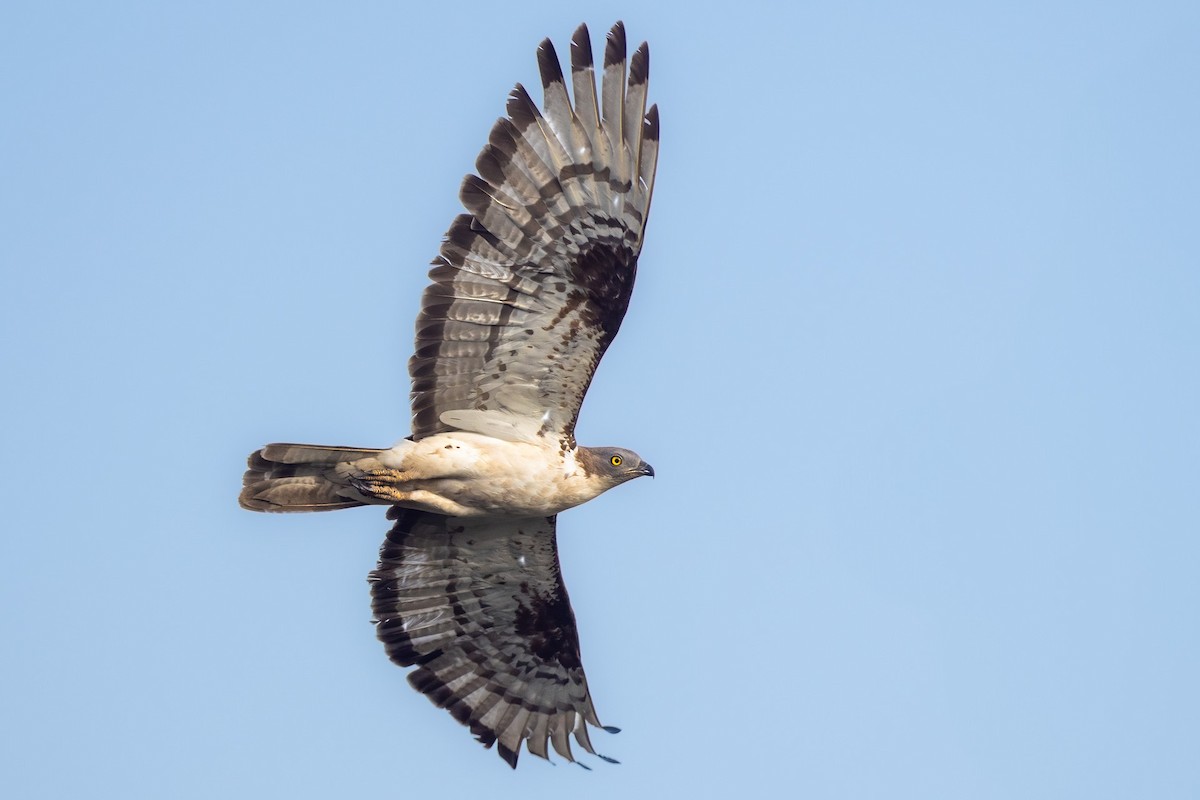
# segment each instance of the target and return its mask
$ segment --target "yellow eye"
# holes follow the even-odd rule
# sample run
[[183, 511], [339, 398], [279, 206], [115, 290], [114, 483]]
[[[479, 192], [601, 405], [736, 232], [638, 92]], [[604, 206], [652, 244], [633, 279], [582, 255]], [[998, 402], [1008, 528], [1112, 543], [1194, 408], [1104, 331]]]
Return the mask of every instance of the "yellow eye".
[[610, 463], [615, 467], [620, 466], [623, 462], [622, 456], [617, 455], [613, 455], [610, 459]]

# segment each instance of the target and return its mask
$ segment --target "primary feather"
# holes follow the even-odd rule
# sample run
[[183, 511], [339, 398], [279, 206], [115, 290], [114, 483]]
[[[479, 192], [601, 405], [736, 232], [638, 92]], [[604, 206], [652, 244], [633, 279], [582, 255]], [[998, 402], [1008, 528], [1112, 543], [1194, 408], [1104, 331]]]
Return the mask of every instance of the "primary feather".
[[[549, 39], [537, 50], [544, 94], [543, 111], [519, 84], [509, 96], [507, 117], [497, 121], [476, 163], [478, 174], [465, 178], [460, 195], [468, 213], [454, 220], [435, 263], [417, 322], [417, 350], [411, 360], [413, 435], [418, 438], [452, 429], [441, 416], [450, 410], [471, 409], [544, 417], [543, 429], [572, 445], [579, 408], [599, 361], [618, 330], [629, 303], [651, 199], [658, 144], [657, 108], [643, 116], [648, 75], [648, 49], [644, 44], [635, 52], [626, 90], [624, 27], [618, 23], [609, 34], [605, 55], [602, 117], [597, 107], [587, 26], [580, 26], [571, 41], [575, 105], [570, 102], [558, 58]], [[638, 115], [626, 122], [627, 111]]]

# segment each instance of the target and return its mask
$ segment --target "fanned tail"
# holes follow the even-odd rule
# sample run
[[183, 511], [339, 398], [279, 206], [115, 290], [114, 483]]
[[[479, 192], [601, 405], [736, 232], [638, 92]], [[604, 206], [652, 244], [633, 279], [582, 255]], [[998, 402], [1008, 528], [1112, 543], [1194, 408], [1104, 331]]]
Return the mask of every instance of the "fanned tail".
[[376, 457], [383, 450], [373, 449], [277, 443], [268, 445], [249, 456], [239, 503], [244, 509], [269, 512], [301, 512], [334, 510], [365, 505], [371, 502], [348, 482], [351, 476], [379, 466]]

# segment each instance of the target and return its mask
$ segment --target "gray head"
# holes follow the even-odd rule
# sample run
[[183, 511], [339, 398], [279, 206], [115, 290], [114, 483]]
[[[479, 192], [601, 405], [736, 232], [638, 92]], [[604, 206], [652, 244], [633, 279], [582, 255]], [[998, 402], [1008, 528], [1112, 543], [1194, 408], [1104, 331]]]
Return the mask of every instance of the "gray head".
[[609, 488], [641, 476], [654, 476], [654, 469], [636, 453], [627, 449], [615, 447], [578, 447], [581, 464], [589, 475], [601, 477]]

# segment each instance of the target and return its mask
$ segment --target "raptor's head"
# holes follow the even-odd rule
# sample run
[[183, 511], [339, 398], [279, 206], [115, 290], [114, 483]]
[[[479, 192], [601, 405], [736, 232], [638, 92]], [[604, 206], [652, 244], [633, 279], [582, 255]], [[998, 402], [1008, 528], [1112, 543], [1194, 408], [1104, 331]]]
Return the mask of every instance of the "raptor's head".
[[636, 453], [628, 449], [613, 447], [579, 447], [580, 461], [590, 476], [594, 476], [600, 479], [610, 488], [635, 478], [647, 475], [653, 477], [655, 473], [653, 468]]

